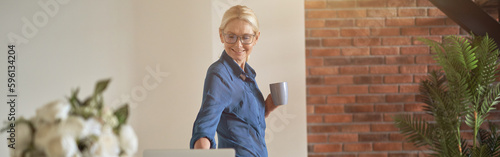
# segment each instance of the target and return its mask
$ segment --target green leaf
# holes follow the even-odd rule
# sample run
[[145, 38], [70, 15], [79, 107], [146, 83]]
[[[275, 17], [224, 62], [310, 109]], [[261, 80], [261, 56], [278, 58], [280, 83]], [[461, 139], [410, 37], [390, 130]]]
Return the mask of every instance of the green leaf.
[[106, 89], [108, 85], [111, 80], [112, 79], [103, 79], [105, 80], [101, 80], [96, 84], [95, 88], [94, 95], [98, 95], [102, 94], [102, 92]]
[[81, 107], [81, 103], [78, 98], [79, 88], [76, 89], [71, 92], [71, 96], [68, 99], [68, 100], [71, 105], [73, 109], [77, 109], [80, 105]]
[[118, 119], [118, 123], [117, 127], [119, 128], [121, 125], [126, 123], [128, 118], [129, 112], [129, 106], [130, 105], [126, 104], [124, 105], [120, 108], [115, 111], [114, 114], [117, 118]]

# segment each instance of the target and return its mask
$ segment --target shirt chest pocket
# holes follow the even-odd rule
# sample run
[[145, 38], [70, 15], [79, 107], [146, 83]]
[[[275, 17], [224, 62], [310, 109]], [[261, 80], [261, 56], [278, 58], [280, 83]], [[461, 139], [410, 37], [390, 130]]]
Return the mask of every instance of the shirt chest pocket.
[[257, 118], [254, 116], [258, 116], [258, 103], [255, 98], [250, 95], [247, 93], [246, 93], [240, 98], [242, 99], [236, 102], [228, 108], [227, 108], [229, 112], [234, 114], [238, 117], [242, 118], [243, 120], [248, 122], [254, 118]]

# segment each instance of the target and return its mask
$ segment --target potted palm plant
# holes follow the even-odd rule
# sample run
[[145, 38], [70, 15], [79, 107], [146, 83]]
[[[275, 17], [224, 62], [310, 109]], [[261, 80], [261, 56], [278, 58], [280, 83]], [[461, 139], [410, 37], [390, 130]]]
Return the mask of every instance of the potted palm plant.
[[[400, 132], [405, 136], [406, 140], [419, 147], [424, 147], [431, 150], [430, 155], [444, 157], [475, 156], [473, 157], [486, 156], [500, 156], [500, 136], [497, 132], [496, 126], [489, 122], [487, 118], [490, 111], [494, 110], [497, 103], [500, 97], [500, 84], [496, 82], [496, 75], [499, 71], [498, 66], [498, 61], [499, 51], [494, 41], [486, 35], [484, 36], [473, 36], [469, 38], [457, 36], [448, 36], [444, 38], [442, 43], [426, 39], [419, 39], [430, 46], [434, 55], [434, 59], [442, 69], [431, 71], [427, 79], [421, 82], [420, 87], [420, 101], [424, 103], [424, 111], [429, 115], [433, 117], [433, 120], [427, 120], [422, 117], [411, 116], [411, 114], [399, 115], [394, 117], [396, 127], [400, 128]], [[468, 133], [472, 133], [472, 139], [466, 139], [462, 136]], [[462, 125], [467, 125], [470, 129], [464, 130]]]

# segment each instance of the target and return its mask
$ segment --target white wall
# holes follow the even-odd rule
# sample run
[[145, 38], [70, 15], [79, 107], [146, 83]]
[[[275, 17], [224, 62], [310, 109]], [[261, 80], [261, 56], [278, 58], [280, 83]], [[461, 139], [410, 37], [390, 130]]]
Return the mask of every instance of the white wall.
[[[267, 120], [266, 136], [270, 156], [307, 156], [305, 101], [305, 77], [303, 1], [298, 0], [254, 1], [250, 2], [238, 0], [202, 0], [168, 1], [157, 0], [143, 1], [121, 0], [99, 1], [84, 1], [72, 0], [65, 4], [59, 4], [59, 9], [53, 17], [49, 16], [47, 23], [41, 26], [33, 37], [29, 36], [29, 43], [19, 45], [18, 73], [20, 101], [16, 113], [28, 117], [33, 116], [36, 108], [51, 100], [68, 96], [71, 88], [81, 86], [81, 97], [88, 96], [96, 80], [109, 77], [113, 79], [105, 95], [106, 101], [113, 106], [119, 105], [126, 100], [132, 104], [131, 122], [139, 137], [139, 152], [136, 156], [142, 156], [143, 149], [183, 149], [188, 148], [192, 125], [201, 104], [202, 91], [204, 78], [207, 68], [220, 54], [222, 47], [216, 35], [219, 17], [217, 12], [230, 5], [239, 4], [247, 5], [255, 11], [261, 24], [261, 37], [253, 52], [249, 62], [257, 71], [257, 81], [264, 95], [269, 93], [268, 84], [280, 81], [288, 81], [290, 93], [289, 105], [278, 108]], [[51, 0], [39, 0], [35, 1], [0, 1], [0, 35], [0, 44], [4, 47], [9, 43], [7, 33], [15, 33], [22, 36], [23, 22], [25, 16], [30, 22], [38, 12], [45, 12], [36, 2], [46, 2]], [[8, 149], [4, 142], [0, 142], [0, 156], [6, 156]], [[6, 48], [1, 48], [1, 57], [6, 60]], [[6, 113], [7, 107], [0, 105], [0, 114]], [[0, 73], [6, 73], [6, 68], [0, 68]], [[0, 82], [6, 82], [6, 77], [0, 77]], [[1, 91], [6, 91], [6, 86], [0, 86]], [[2, 122], [8, 117], [0, 117]], [[0, 138], [5, 139], [4, 132]]]
[[[88, 96], [93, 90], [95, 82], [100, 79], [112, 78], [112, 82], [105, 95], [105, 101], [110, 102], [117, 99], [125, 91], [129, 91], [135, 74], [134, 65], [135, 56], [133, 34], [133, 12], [132, 1], [125, 0], [92, 1], [70, 0], [64, 4], [54, 1], [44, 0], [24, 1], [1, 0], [0, 5], [0, 57], [1, 62], [0, 74], [2, 100], [6, 100], [7, 48], [7, 44], [16, 44], [17, 56], [17, 89], [19, 94], [16, 114], [16, 118], [23, 116], [28, 118], [34, 116], [35, 109], [53, 100], [60, 99], [64, 100], [70, 93], [71, 89], [81, 87], [80, 99]], [[6, 133], [1, 133], [0, 138], [0, 156], [7, 156]], [[4, 103], [0, 103], [0, 122], [7, 121], [8, 106]], [[8, 37], [14, 34], [26, 39], [28, 43], [21, 43], [11, 42]], [[38, 2], [48, 4], [49, 11], [45, 11]]]

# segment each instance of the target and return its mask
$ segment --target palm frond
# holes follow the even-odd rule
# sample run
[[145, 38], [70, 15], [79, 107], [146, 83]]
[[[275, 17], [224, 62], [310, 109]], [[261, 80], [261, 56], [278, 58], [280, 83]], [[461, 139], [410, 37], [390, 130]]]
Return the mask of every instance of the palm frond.
[[447, 102], [446, 89], [444, 84], [446, 79], [442, 72], [437, 71], [431, 71], [428, 80], [426, 80], [422, 81], [419, 89], [421, 94], [417, 97], [421, 102], [425, 103], [424, 109], [428, 114], [433, 115], [437, 110], [437, 108], [444, 108], [444, 103]]
[[491, 155], [496, 157], [499, 156], [500, 156], [500, 134], [499, 134], [497, 126], [490, 121], [488, 121], [489, 135], [490, 139], [488, 145], [492, 152], [492, 154]]
[[[497, 140], [496, 132], [493, 132], [494, 131], [490, 129], [490, 131], [484, 129], [480, 129], [479, 132], [479, 142], [482, 147], [487, 147], [491, 156], [495, 156], [498, 155], [499, 151], [499, 144], [500, 144]], [[496, 131], [496, 129], [494, 130]]]
[[487, 35], [482, 37], [480, 36], [475, 36], [474, 39], [473, 43], [477, 48], [475, 53], [477, 58], [478, 58], [478, 69], [474, 71], [473, 72], [477, 78], [478, 82], [476, 83], [482, 86], [486, 86], [494, 82], [495, 80], [495, 75], [498, 71], [498, 58], [499, 52], [496, 43], [490, 38]]
[[434, 127], [422, 118], [414, 117], [413, 117], [409, 115], [399, 115], [394, 117], [396, 127], [400, 128], [402, 134], [405, 135], [408, 142], [414, 143], [414, 145], [418, 147], [425, 146], [432, 146], [432, 143]]
[[485, 91], [484, 98], [483, 96], [481, 107], [479, 111], [480, 114], [485, 115], [489, 112], [495, 109], [495, 107], [494, 106], [498, 104], [500, 99], [500, 84], [495, 84], [497, 85], [492, 85], [487, 87]]
[[476, 47], [472, 47], [472, 46], [468, 41], [467, 39], [461, 37], [455, 36], [449, 36], [445, 37], [445, 40], [448, 39], [450, 44], [450, 47], [446, 49], [455, 51], [455, 53], [448, 53], [448, 54], [453, 56], [457, 58], [451, 59], [452, 62], [456, 62], [459, 63], [456, 68], [461, 71], [463, 70], [466, 71], [471, 71], [477, 67], [476, 63], [478, 62], [474, 53], [473, 52], [475, 51]]
[[455, 132], [451, 132], [448, 130], [446, 130], [436, 129], [439, 130], [434, 133], [437, 135], [435, 140], [434, 141], [434, 148], [430, 149], [438, 154], [438, 156], [447, 157], [457, 157], [462, 156], [462, 151], [459, 150], [462, 148], [466, 148], [467, 146], [462, 145], [466, 143], [465, 140], [461, 139], [462, 138], [457, 139], [456, 136], [457, 135]]

